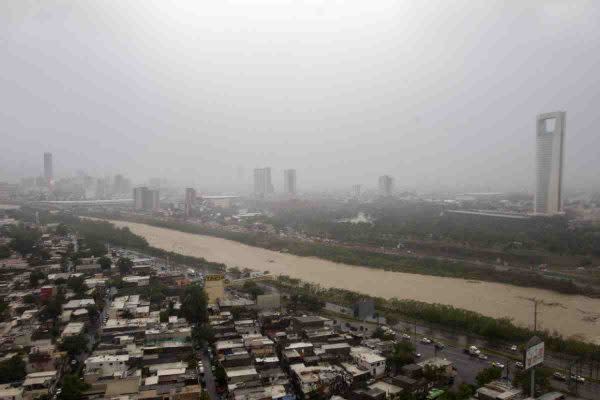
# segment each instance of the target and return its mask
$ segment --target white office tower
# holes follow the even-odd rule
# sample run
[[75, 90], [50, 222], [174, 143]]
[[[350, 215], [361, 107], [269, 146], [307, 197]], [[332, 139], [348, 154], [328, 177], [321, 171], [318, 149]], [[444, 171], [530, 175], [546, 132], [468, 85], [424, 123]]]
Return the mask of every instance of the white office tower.
[[534, 204], [534, 214], [550, 215], [557, 214], [562, 212], [562, 203], [564, 151], [565, 129], [566, 112], [554, 112], [538, 115], [536, 127], [536, 188]]
[[284, 170], [284, 192], [289, 195], [295, 195], [296, 193], [296, 170], [294, 169], [286, 169], [288, 170]]

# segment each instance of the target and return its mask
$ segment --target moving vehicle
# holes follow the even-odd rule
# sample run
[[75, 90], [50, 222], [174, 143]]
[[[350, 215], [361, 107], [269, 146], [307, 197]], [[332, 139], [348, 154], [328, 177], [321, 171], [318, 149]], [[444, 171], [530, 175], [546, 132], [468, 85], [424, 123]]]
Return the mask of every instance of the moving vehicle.
[[516, 345], [512, 345], [511, 347], [511, 351], [515, 352], [518, 351], [518, 347]]
[[515, 361], [515, 366], [516, 368], [523, 369], [524, 367], [523, 363], [518, 361], [516, 363]]
[[574, 380], [578, 382], [579, 383], [585, 383], [585, 378], [579, 375], [571, 375], [571, 380]]
[[566, 375], [563, 374], [559, 372], [554, 372], [552, 376], [554, 379], [562, 381], [566, 381], [567, 379]]
[[445, 345], [444, 344], [439, 342], [435, 342], [434, 344], [435, 348], [439, 350], [443, 350], [445, 347]]
[[401, 334], [401, 339], [406, 340], [410, 340], [411, 338], [411, 336], [405, 333]]
[[477, 356], [482, 352], [475, 346], [471, 346], [468, 348], [464, 349], [464, 352], [472, 356]]
[[420, 343], [427, 344], [431, 344], [432, 342], [433, 341], [426, 337], [425, 337], [420, 340], [422, 342]]
[[482, 360], [488, 360], [488, 356], [482, 353], [478, 353], [480, 354], [477, 354], [477, 357]]
[[495, 362], [495, 361], [491, 363], [492, 366], [498, 368], [502, 369], [505, 368], [505, 365], [499, 362]]

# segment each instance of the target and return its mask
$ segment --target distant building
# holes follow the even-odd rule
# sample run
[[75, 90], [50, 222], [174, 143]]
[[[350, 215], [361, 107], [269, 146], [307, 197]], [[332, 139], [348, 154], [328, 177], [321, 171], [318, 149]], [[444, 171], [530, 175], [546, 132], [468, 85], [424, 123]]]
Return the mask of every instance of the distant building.
[[296, 189], [297, 191], [296, 184], [297, 180], [296, 179], [296, 170], [294, 169], [286, 169], [288, 170], [284, 170], [284, 189], [285, 193], [289, 195], [293, 195], [296, 194]]
[[48, 184], [52, 183], [54, 177], [53, 176], [53, 162], [52, 153], [48, 152], [45, 152], [43, 156], [44, 168], [44, 177], [46, 181]]
[[553, 215], [562, 212], [563, 169], [564, 147], [566, 113], [561, 111], [538, 115], [536, 126], [536, 188], [534, 204], [534, 213], [539, 214]]
[[258, 168], [254, 169], [254, 194], [260, 197], [264, 197], [265, 195], [273, 193], [274, 191], [271, 179], [271, 167], [266, 167], [264, 168]]
[[195, 189], [191, 188], [186, 188], [185, 191], [184, 206], [185, 212], [185, 214], [188, 218], [191, 214], [192, 210], [192, 208], [196, 199], [196, 193]]
[[135, 210], [150, 211], [157, 211], [160, 209], [159, 192], [158, 190], [151, 190], [146, 187], [138, 187], [133, 189], [134, 208]]
[[113, 183], [113, 194], [121, 194], [129, 192], [131, 189], [131, 184], [129, 180], [124, 177], [120, 174], [116, 174], [114, 178]]
[[360, 184], [356, 184], [352, 186], [352, 197], [356, 199], [360, 197], [361, 193], [361, 186]]
[[393, 187], [393, 180], [392, 176], [384, 175], [379, 177], [378, 184], [379, 192], [380, 196], [387, 197], [388, 197], [392, 195]]
[[353, 313], [355, 318], [362, 320], [371, 319], [375, 314], [375, 305], [373, 299], [363, 299], [356, 302], [353, 306]]

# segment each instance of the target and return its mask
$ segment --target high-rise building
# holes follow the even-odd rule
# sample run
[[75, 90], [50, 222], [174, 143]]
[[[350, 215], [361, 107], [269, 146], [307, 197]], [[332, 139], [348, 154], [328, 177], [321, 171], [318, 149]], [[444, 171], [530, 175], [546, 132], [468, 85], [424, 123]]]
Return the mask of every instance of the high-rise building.
[[286, 194], [291, 195], [297, 194], [296, 193], [297, 188], [296, 185], [297, 181], [296, 176], [296, 170], [294, 169], [286, 169], [288, 170], [284, 170], [284, 190]]
[[254, 191], [255, 195], [262, 197], [268, 194], [273, 193], [274, 190], [271, 179], [271, 167], [266, 167], [264, 168], [258, 168], [254, 169]]
[[156, 211], [160, 210], [159, 191], [157, 190], [151, 190], [146, 187], [138, 187], [133, 189], [134, 210], [143, 211]]
[[51, 183], [53, 180], [53, 166], [52, 153], [48, 152], [45, 152], [43, 156], [44, 166], [44, 177], [47, 183]]
[[188, 218], [191, 214], [192, 210], [192, 208], [196, 199], [196, 193], [195, 189], [191, 188], [186, 188], [185, 191], [184, 206], [185, 212], [185, 214]]
[[358, 198], [360, 197], [361, 193], [361, 186], [360, 184], [356, 184], [352, 186], [352, 194], [353, 198], [359, 199]]
[[534, 212], [537, 214], [543, 214], [550, 215], [562, 212], [563, 167], [566, 113], [561, 111], [548, 113], [537, 115], [536, 132], [536, 189], [534, 203]]
[[387, 175], [384, 175], [379, 177], [378, 184], [379, 192], [380, 196], [388, 197], [392, 195], [393, 185], [393, 178]]

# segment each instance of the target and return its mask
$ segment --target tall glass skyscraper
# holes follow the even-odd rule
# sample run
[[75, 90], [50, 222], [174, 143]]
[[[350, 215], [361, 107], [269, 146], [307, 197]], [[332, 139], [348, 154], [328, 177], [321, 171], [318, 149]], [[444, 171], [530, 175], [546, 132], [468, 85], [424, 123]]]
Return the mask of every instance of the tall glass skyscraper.
[[563, 168], [566, 112], [560, 111], [538, 115], [536, 126], [536, 188], [534, 204], [534, 212], [537, 214], [554, 215], [562, 212]]

